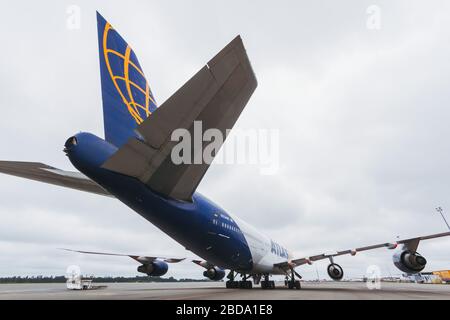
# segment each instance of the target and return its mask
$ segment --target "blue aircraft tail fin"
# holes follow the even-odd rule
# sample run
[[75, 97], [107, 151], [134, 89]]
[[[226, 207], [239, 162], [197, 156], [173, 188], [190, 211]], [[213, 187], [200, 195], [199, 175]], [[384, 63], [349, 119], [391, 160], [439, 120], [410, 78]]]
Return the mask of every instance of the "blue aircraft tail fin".
[[150, 114], [156, 110], [157, 106], [151, 90], [136, 56], [133, 50], [114, 28], [97, 11], [98, 37], [103, 107], [105, 139], [118, 147], [122, 146], [131, 137], [138, 137], [139, 134], [135, 130]]

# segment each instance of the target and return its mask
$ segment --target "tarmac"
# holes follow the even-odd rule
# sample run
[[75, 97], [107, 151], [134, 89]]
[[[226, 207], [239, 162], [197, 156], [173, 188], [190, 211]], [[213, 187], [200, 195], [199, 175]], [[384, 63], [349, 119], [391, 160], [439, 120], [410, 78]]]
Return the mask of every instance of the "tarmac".
[[119, 283], [95, 284], [106, 287], [94, 290], [68, 290], [65, 284], [0, 284], [0, 300], [81, 300], [129, 299], [136, 300], [257, 300], [330, 300], [334, 299], [345, 300], [372, 300], [439, 299], [450, 300], [450, 284], [436, 284], [396, 283], [382, 282], [380, 289], [368, 289], [366, 283], [360, 282], [302, 282], [302, 290], [290, 290], [284, 287], [284, 283], [277, 283], [276, 290], [262, 290], [258, 285], [251, 289], [226, 289], [223, 282], [203, 282], [199, 283]]

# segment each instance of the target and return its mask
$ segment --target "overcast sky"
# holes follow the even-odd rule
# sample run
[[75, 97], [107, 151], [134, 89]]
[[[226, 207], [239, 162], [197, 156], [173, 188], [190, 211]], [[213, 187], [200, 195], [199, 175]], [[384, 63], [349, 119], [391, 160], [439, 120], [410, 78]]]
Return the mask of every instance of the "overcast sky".
[[[450, 215], [450, 125], [450, 3], [446, 1], [198, 1], [21, 1], [6, 4], [0, 12], [0, 109], [0, 159], [42, 162], [62, 169], [74, 170], [62, 151], [65, 139], [81, 130], [103, 136], [103, 128], [95, 10], [99, 10], [134, 48], [159, 104], [163, 102], [237, 34], [241, 34], [260, 85], [236, 124], [236, 128], [280, 129], [280, 170], [273, 176], [261, 175], [258, 166], [211, 166], [198, 190], [233, 214], [254, 225], [299, 256], [315, 254], [393, 240], [398, 236], [406, 237], [446, 231], [443, 221], [433, 209], [439, 205]], [[137, 254], [192, 255], [181, 246], [117, 200], [8, 176], [0, 175], [0, 276], [64, 274], [67, 266], [77, 263], [83, 273], [101, 275], [135, 275], [138, 264], [127, 258], [86, 256], [58, 251], [59, 247]], [[370, 265], [378, 265], [384, 275], [401, 273], [391, 264], [392, 251], [380, 250], [338, 259], [348, 276], [362, 277]], [[427, 271], [450, 268], [450, 238], [420, 243], [419, 251], [428, 259]], [[203, 269], [187, 262], [172, 266], [168, 275], [201, 278]], [[298, 269], [306, 278], [325, 277], [327, 260]], [[67, 29], [67, 6], [77, 4], [81, 10], [81, 26], [75, 30]], [[372, 4], [380, 9], [380, 30], [367, 28], [367, 10]]]

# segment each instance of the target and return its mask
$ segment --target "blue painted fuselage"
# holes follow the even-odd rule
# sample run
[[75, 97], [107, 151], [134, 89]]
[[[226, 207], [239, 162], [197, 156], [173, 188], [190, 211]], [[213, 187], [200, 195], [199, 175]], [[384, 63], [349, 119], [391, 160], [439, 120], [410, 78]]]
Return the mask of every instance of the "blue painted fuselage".
[[166, 198], [154, 192], [138, 179], [113, 172], [100, 166], [118, 150], [115, 146], [96, 136], [88, 133], [80, 133], [74, 136], [76, 143], [67, 142], [65, 150], [72, 164], [81, 172], [100, 185], [115, 197], [135, 211], [185, 247], [207, 261], [222, 268], [243, 271], [250, 271], [253, 265], [252, 256], [247, 242], [244, 235], [235, 222], [225, 211], [203, 196], [197, 193], [193, 195], [192, 202], [185, 202]]

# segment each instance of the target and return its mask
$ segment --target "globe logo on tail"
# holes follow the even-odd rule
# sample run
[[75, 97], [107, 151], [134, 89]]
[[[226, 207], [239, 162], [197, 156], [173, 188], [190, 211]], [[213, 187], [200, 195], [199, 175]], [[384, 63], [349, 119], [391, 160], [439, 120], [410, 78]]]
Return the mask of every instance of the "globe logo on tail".
[[[120, 52], [108, 47], [108, 41], [114, 31], [113, 27], [107, 22], [104, 29], [102, 42], [103, 46], [103, 52], [105, 63], [111, 79], [117, 92], [120, 96], [128, 111], [139, 126], [152, 112], [156, 107], [156, 103], [151, 92], [147, 81], [143, 72], [137, 62], [133, 62], [132, 58], [134, 55], [133, 51], [129, 45], [125, 43], [126, 47], [125, 52]], [[113, 57], [120, 59], [120, 65], [124, 67], [119, 69], [112, 62]]]

